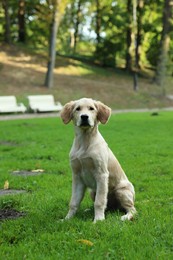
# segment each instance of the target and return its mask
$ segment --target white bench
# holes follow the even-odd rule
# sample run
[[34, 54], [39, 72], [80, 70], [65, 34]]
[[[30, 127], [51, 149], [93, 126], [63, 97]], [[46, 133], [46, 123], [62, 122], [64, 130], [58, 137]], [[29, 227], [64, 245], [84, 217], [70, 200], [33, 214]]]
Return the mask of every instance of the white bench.
[[24, 103], [20, 103], [18, 104], [15, 96], [0, 96], [0, 113], [6, 113], [19, 112], [23, 112], [23, 113], [28, 109], [22, 104]]
[[167, 95], [167, 97], [168, 99], [173, 101], [173, 95]]
[[30, 95], [29, 97], [28, 95], [29, 106], [30, 110], [31, 110], [35, 112], [45, 112], [60, 111], [62, 108], [63, 107], [60, 102], [56, 102], [54, 101], [54, 97], [51, 95]]

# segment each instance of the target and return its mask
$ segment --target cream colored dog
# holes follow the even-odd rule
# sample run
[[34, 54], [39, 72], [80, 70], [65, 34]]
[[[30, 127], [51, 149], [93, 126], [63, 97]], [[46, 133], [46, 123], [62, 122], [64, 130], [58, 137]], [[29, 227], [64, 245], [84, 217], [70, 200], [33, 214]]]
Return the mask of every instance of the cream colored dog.
[[74, 216], [84, 196], [85, 191], [87, 187], [91, 189], [91, 195], [94, 202], [95, 215], [94, 222], [105, 219], [105, 211], [106, 207], [111, 208], [118, 208], [123, 210], [126, 214], [121, 217], [122, 220], [131, 220], [136, 211], [134, 205], [134, 200], [135, 194], [133, 185], [129, 181], [121, 167], [118, 161], [115, 157], [100, 133], [98, 130], [98, 123], [100, 122], [104, 125], [108, 120], [111, 113], [111, 109], [102, 103], [88, 98], [83, 98], [78, 100], [67, 103], [63, 108], [61, 112], [61, 117], [64, 123], [67, 124], [72, 120], [75, 128], [75, 138], [70, 153], [70, 161], [73, 175], [72, 180], [72, 195], [70, 203], [69, 211], [65, 219], [69, 219]]

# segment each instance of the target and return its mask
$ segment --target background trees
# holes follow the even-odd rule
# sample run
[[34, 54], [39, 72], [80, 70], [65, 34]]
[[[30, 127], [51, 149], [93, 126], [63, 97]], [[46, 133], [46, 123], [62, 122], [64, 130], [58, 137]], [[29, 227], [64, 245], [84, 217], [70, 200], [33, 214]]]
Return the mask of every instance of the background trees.
[[45, 81], [45, 86], [50, 87], [48, 88], [52, 87], [53, 83], [53, 69], [55, 65], [56, 49], [56, 38], [58, 27], [58, 22], [59, 8], [60, 0], [56, 0], [52, 1], [52, 15], [50, 27], [50, 33], [49, 48], [48, 63], [46, 76]]
[[156, 72], [156, 82], [160, 85], [162, 86], [162, 91], [164, 95], [164, 80], [166, 73], [167, 64], [168, 58], [168, 54], [170, 47], [170, 34], [171, 30], [172, 14], [172, 9], [173, 1], [169, 0], [165, 0], [164, 3], [163, 11], [162, 24], [162, 29], [159, 49], [159, 53], [157, 61]]
[[25, 25], [25, 9], [26, 11], [25, 4], [25, 0], [19, 0], [18, 13], [18, 41], [21, 42], [25, 43], [26, 38]]
[[9, 44], [11, 41], [10, 25], [10, 19], [9, 8], [9, 4], [8, 0], [2, 0], [2, 7], [4, 10], [4, 21], [5, 19], [4, 24], [4, 41]]
[[[56, 33], [56, 52], [64, 55], [74, 55], [79, 58], [87, 59], [99, 65], [124, 68], [130, 72], [134, 70], [134, 53], [136, 56], [136, 65], [138, 72], [146, 68], [151, 68], [156, 70], [155, 79], [158, 84], [163, 85], [163, 79], [166, 72], [172, 73], [173, 39], [173, 19], [172, 14], [173, 4], [173, 0], [136, 0], [137, 7], [136, 10], [137, 19], [136, 38], [136, 47], [134, 50], [133, 5], [135, 0], [120, 1], [122, 0], [85, 0], [61, 0], [61, 6], [58, 12], [61, 18], [58, 22], [58, 32]], [[49, 48], [51, 28], [55, 4], [55, 0], [32, 0], [34, 1], [21, 0], [17, 1], [13, 0], [2, 0], [0, 10], [0, 42], [17, 44], [18, 42], [26, 44], [28, 48], [48, 50]]]

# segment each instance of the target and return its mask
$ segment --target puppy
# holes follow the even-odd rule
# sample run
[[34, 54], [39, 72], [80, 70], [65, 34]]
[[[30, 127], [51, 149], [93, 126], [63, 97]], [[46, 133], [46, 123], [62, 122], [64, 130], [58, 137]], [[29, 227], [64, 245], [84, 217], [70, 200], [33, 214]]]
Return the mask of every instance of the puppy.
[[126, 213], [121, 218], [121, 220], [131, 220], [136, 212], [134, 205], [135, 193], [133, 185], [129, 181], [115, 156], [113, 154], [98, 129], [99, 122], [105, 124], [108, 120], [111, 113], [111, 109], [102, 103], [89, 98], [83, 98], [78, 100], [67, 103], [63, 108], [61, 112], [61, 117], [64, 123], [67, 124], [72, 120], [74, 124], [75, 134], [75, 138], [70, 153], [70, 160], [72, 171], [72, 194], [68, 213], [65, 219], [69, 219], [73, 217], [78, 209], [83, 198], [86, 188], [91, 189], [91, 196], [94, 201], [94, 212], [95, 210], [94, 222], [105, 219], [105, 208], [118, 208], [124, 211]]

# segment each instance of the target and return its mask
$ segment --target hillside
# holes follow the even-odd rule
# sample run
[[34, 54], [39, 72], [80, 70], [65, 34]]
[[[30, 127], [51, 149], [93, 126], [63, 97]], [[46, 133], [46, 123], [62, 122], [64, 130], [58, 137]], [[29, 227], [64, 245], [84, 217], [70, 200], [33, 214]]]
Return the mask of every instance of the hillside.
[[[58, 100], [64, 104], [65, 102], [82, 97], [91, 97], [104, 102], [113, 108], [147, 108], [172, 106], [173, 103], [166, 98], [160, 97], [160, 89], [157, 85], [151, 84], [151, 79], [142, 77], [139, 78], [139, 88], [138, 92], [133, 92], [133, 79], [131, 75], [128, 75], [121, 71], [100, 68], [67, 58], [57, 57], [56, 66], [54, 73], [54, 86], [52, 89], [48, 89], [43, 86], [45, 77], [47, 63], [45, 55], [35, 54], [31, 54], [27, 51], [22, 51], [16, 47], [5, 47], [1, 46], [0, 53], [0, 95], [14, 95], [21, 101], [27, 104], [27, 95], [32, 94], [46, 94], [50, 93], [54, 95], [56, 100]], [[173, 94], [173, 90], [171, 91], [171, 85], [170, 80], [172, 80], [172, 86], [173, 84], [173, 79], [168, 78], [169, 83], [166, 87], [167, 94]]]

